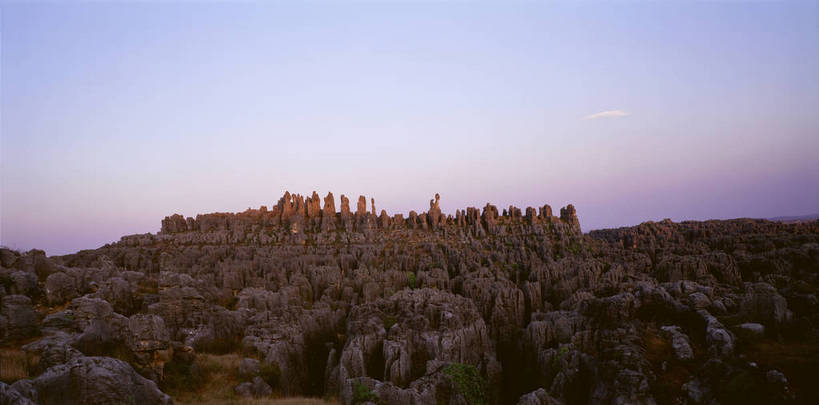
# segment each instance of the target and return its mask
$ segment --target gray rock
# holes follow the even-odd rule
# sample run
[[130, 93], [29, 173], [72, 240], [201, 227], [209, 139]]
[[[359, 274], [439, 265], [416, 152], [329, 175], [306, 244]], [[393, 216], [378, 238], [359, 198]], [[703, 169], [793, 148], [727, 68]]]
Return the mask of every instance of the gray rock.
[[68, 333], [75, 332], [81, 332], [81, 329], [78, 328], [76, 320], [72, 310], [66, 310], [46, 315], [41, 324], [41, 330], [45, 333], [49, 333], [64, 332]]
[[678, 326], [665, 326], [661, 328], [664, 335], [671, 339], [671, 343], [676, 359], [684, 361], [694, 359], [694, 354], [689, 341], [688, 336], [684, 334]]
[[9, 293], [14, 294], [25, 295], [31, 297], [37, 295], [40, 291], [36, 274], [31, 272], [18, 271], [13, 273], [9, 276], [12, 283]]
[[709, 353], [716, 356], [725, 356], [733, 353], [734, 347], [734, 336], [712, 315], [704, 310], [699, 310], [698, 313], [706, 323], [706, 342], [709, 348]]
[[765, 329], [764, 325], [757, 323], [744, 323], [737, 326], [737, 332], [743, 337], [747, 339], [757, 339], [763, 337], [765, 333]]
[[696, 292], [689, 295], [688, 298], [690, 304], [692, 308], [696, 310], [701, 309], [705, 309], [711, 306], [711, 300], [704, 294], [700, 292]]
[[168, 331], [162, 318], [156, 315], [138, 314], [130, 317], [128, 321], [129, 335], [128, 345], [131, 350], [135, 352], [146, 352], [167, 349], [170, 344], [170, 339]]
[[127, 314], [131, 313], [134, 308], [133, 295], [130, 283], [121, 277], [112, 277], [106, 281], [100, 290], [99, 295], [111, 304], [116, 312]]
[[72, 345], [86, 355], [93, 356], [97, 356], [110, 355], [115, 347], [117, 338], [114, 331], [104, 319], [92, 319], [82, 332], [74, 341]]
[[705, 403], [705, 400], [709, 393], [707, 389], [703, 387], [702, 382], [698, 379], [692, 379], [692, 380], [682, 385], [682, 390], [688, 399], [694, 404], [700, 404]]
[[63, 364], [75, 359], [84, 356], [80, 351], [71, 346], [74, 337], [64, 333], [56, 333], [23, 346], [22, 349], [28, 354], [30, 358], [38, 359], [36, 364], [33, 365], [34, 371], [38, 373], [57, 365]]
[[83, 330], [95, 319], [106, 319], [110, 317], [114, 314], [113, 308], [109, 302], [99, 298], [94, 298], [87, 296], [76, 298], [71, 301], [71, 309], [77, 325], [77, 327]]
[[244, 358], [241, 362], [239, 366], [239, 373], [241, 377], [248, 378], [253, 377], [258, 375], [261, 369], [261, 365], [259, 361], [255, 359], [249, 358]]
[[746, 293], [740, 304], [740, 312], [748, 321], [756, 321], [773, 326], [778, 325], [791, 318], [791, 314], [787, 307], [787, 302], [785, 298], [780, 295], [774, 287], [769, 284], [760, 282], [746, 285]]
[[36, 405], [31, 400], [24, 396], [15, 389], [8, 385], [0, 381], [0, 405]]
[[11, 387], [0, 381], [0, 405], [35, 405], [35, 403], [21, 394], [15, 389]]
[[518, 399], [517, 405], [562, 405], [562, 402], [554, 398], [543, 388], [539, 388], [539, 389], [523, 395]]
[[5, 320], [5, 327], [0, 332], [0, 338], [7, 340], [21, 339], [35, 335], [39, 332], [37, 314], [33, 306], [30, 298], [22, 295], [9, 295], [2, 298], [0, 309], [0, 314]]
[[46, 280], [45, 287], [46, 295], [49, 305], [60, 305], [70, 300], [79, 296], [79, 292], [76, 280], [74, 278], [63, 272], [57, 272], [48, 276]]
[[0, 266], [7, 268], [13, 268], [15, 262], [20, 256], [19, 252], [4, 247], [0, 247]]
[[133, 355], [135, 365], [144, 376], [156, 381], [160, 381], [162, 377], [165, 363], [169, 361], [172, 355], [169, 333], [162, 318], [156, 315], [137, 314], [130, 317], [127, 322], [128, 330], [125, 340], [129, 350]]
[[272, 395], [273, 391], [272, 389], [261, 377], [257, 376], [258, 377], [253, 378], [252, 382], [247, 382], [239, 384], [235, 389], [235, 392], [239, 395], [245, 397], [262, 397]]
[[108, 357], [81, 357], [72, 360], [68, 363], [51, 367], [32, 381], [42, 405], [55, 405], [106, 404], [129, 403], [150, 405], [155, 404], [172, 404], [171, 398], [159, 390], [154, 382], [142, 377], [126, 362]]

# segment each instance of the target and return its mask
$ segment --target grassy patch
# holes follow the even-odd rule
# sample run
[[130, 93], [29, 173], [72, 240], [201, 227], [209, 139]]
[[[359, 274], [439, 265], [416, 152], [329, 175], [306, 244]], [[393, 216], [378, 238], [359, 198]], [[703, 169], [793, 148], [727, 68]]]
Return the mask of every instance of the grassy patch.
[[10, 384], [20, 379], [29, 378], [29, 366], [26, 353], [20, 349], [2, 348], [0, 351], [0, 381]]
[[194, 361], [189, 363], [176, 361], [166, 363], [164, 370], [164, 379], [161, 385], [161, 389], [173, 397], [176, 403], [198, 403], [205, 400], [220, 400], [224, 403], [238, 398], [232, 389], [239, 384], [238, 367], [242, 358], [236, 354], [217, 355], [199, 354]]

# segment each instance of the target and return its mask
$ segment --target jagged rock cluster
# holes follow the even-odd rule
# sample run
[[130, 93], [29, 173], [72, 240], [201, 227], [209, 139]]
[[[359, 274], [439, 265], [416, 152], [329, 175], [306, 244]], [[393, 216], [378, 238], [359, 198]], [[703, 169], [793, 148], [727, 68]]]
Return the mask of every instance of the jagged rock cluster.
[[[431, 201], [429, 211], [419, 214], [411, 210], [406, 220], [401, 213], [390, 216], [383, 210], [376, 214], [375, 201], [371, 198], [371, 210], [368, 211], [365, 196], [359, 196], [355, 213], [351, 212], [348, 197], [341, 195], [341, 210], [337, 213], [333, 193], [327, 193], [322, 209], [318, 194], [314, 191], [311, 197], [304, 198], [300, 195], [287, 192], [270, 211], [266, 206], [239, 213], [220, 213], [200, 215], [186, 218], [177, 213], [162, 220], [161, 235], [169, 235], [194, 232], [225, 231], [221, 236], [230, 237], [229, 243], [252, 243], [266, 244], [283, 241], [278, 231], [294, 234], [288, 241], [305, 243], [305, 233], [314, 232], [319, 238], [332, 231], [342, 231], [368, 234], [376, 230], [423, 229], [434, 229], [445, 228], [449, 225], [469, 229], [473, 236], [483, 236], [497, 233], [500, 218], [515, 222], [525, 221], [529, 225], [545, 223], [562, 224], [580, 233], [580, 225], [573, 205], [562, 208], [560, 218], [553, 216], [551, 207], [546, 205], [537, 209], [528, 206], [523, 217], [519, 208], [511, 206], [500, 215], [496, 206], [487, 203], [482, 212], [473, 207], [457, 211], [454, 217], [443, 215], [439, 206], [439, 194]], [[258, 234], [260, 230], [272, 230], [273, 241]]]
[[[819, 354], [819, 223], [784, 224], [758, 220], [644, 223], [638, 226], [582, 234], [575, 209], [570, 204], [554, 217], [551, 207], [498, 209], [491, 204], [443, 215], [437, 194], [426, 213], [390, 216], [360, 196], [354, 213], [343, 194], [339, 213], [331, 192], [322, 201], [314, 191], [309, 198], [287, 193], [273, 206], [237, 213], [166, 217], [158, 234], [133, 235], [99, 249], [49, 259], [39, 250], [23, 254], [0, 249], [0, 336], [5, 346], [21, 345], [32, 365], [29, 378], [0, 383], [0, 403], [112, 403], [109, 398], [134, 398], [135, 403], [168, 403], [171, 399], [161, 391], [169, 367], [191, 361], [201, 352], [238, 352], [247, 357], [237, 371], [248, 380], [234, 388], [239, 395], [264, 396], [276, 391], [285, 395], [336, 396], [345, 404], [369, 401], [392, 404], [465, 403], [571, 404], [600, 403], [809, 403], [817, 398], [817, 389], [805, 382], [805, 373], [819, 370], [815, 359], [793, 365], [763, 351], [774, 346], [779, 353]], [[274, 385], [261, 377], [271, 367], [279, 374]]]

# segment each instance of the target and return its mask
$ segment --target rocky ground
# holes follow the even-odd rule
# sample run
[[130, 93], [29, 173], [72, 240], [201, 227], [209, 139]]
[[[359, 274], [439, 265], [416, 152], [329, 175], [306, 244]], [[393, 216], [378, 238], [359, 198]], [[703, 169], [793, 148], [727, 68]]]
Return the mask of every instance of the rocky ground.
[[274, 207], [235, 213], [166, 217], [158, 234], [131, 235], [103, 248], [50, 258], [39, 251], [0, 250], [0, 404], [158, 404], [214, 401], [227, 402], [286, 396], [321, 397], [342, 403], [415, 404], [654, 404], [819, 403], [819, 243], [819, 221], [789, 224], [751, 219], [674, 223], [669, 220], [583, 234], [571, 204], [555, 216], [550, 207], [498, 209], [492, 205], [458, 211], [455, 216], [442, 215], [436, 195], [427, 213], [389, 216], [361, 197], [354, 213], [343, 195], [338, 213], [333, 195], [304, 197], [287, 193]]

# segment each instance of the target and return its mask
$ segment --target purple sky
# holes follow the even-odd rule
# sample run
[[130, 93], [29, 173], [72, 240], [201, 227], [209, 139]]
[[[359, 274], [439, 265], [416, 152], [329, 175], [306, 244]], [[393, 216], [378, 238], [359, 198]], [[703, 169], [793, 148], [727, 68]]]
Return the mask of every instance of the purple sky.
[[2, 104], [0, 244], [19, 249], [41, 248], [54, 255], [100, 246], [127, 234], [157, 232], [164, 215], [231, 211], [273, 204], [286, 189], [295, 192], [375, 197], [377, 207], [391, 213], [427, 210], [429, 199], [438, 191], [444, 212], [491, 202], [501, 207], [575, 204], [584, 230], [636, 224], [645, 221], [798, 215], [819, 212], [819, 13], [816, 2], [791, 1], [751, 3], [686, 2], [547, 4], [494, 2], [309, 4], [157, 3], [106, 4], [2, 3]]

